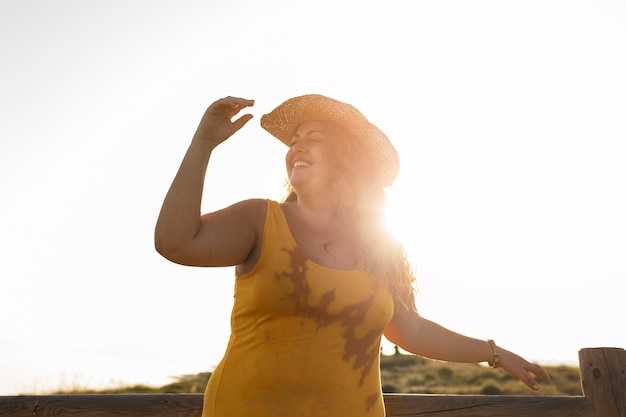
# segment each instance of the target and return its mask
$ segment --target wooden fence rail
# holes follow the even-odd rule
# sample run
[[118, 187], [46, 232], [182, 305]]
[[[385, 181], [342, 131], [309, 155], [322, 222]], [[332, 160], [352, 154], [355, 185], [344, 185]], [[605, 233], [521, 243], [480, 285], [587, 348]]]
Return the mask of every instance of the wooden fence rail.
[[[494, 396], [398, 394], [384, 394], [388, 417], [415, 417], [419, 416], [438, 417], [567, 417], [626, 417], [626, 350], [619, 348], [586, 348], [579, 352], [581, 379], [584, 396]], [[125, 417], [201, 417], [203, 395], [198, 394], [123, 394], [119, 395], [56, 395], [10, 396], [0, 397], [0, 416], [23, 417], [39, 416], [102, 417], [108, 416]]]

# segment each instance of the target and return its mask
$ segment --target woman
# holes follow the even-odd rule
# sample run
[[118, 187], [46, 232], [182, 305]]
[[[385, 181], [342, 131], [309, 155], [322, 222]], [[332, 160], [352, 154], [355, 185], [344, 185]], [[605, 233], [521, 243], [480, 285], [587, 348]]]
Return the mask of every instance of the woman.
[[232, 120], [241, 110], [254, 104], [252, 100], [229, 97], [214, 102], [206, 111], [162, 206], [155, 233], [155, 247], [164, 257], [179, 264], [198, 266], [236, 266], [235, 298], [231, 321], [232, 331], [226, 353], [212, 375], [205, 394], [203, 417], [325, 416], [385, 416], [380, 380], [379, 359], [381, 335], [405, 350], [431, 359], [460, 362], [487, 362], [495, 367], [500, 366], [533, 389], [537, 389], [534, 377], [548, 381], [546, 370], [493, 343], [457, 334], [421, 317], [417, 312], [412, 291], [414, 278], [402, 247], [386, 234], [382, 219], [384, 189], [392, 184], [399, 170], [399, 157], [386, 136], [351, 105], [315, 94], [289, 99], [260, 120], [262, 127], [290, 147], [285, 157], [289, 192], [283, 203], [257, 199], [242, 201], [218, 211], [201, 215], [200, 210], [205, 173], [212, 150], [251, 120], [250, 113]]

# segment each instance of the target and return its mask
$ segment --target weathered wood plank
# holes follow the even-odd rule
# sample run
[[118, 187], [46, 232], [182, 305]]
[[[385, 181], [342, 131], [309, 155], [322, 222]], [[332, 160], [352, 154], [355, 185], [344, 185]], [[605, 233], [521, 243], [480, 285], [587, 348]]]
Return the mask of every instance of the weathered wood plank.
[[203, 394], [121, 394], [119, 395], [59, 395], [0, 397], [0, 416], [5, 417], [55, 417], [59, 416], [76, 417], [132, 417], [201, 417]]
[[[58, 416], [81, 417], [135, 417], [199, 417], [201, 413], [203, 394], [129, 394], [127, 395], [60, 395], [0, 397], [0, 416], [23, 417], [29, 416], [46, 417]], [[440, 417], [485, 417], [489, 416], [512, 417], [540, 416], [545, 417], [593, 417], [593, 411], [588, 401], [583, 397], [494, 396], [423, 395], [415, 394], [384, 394], [388, 417], [406, 417], [419, 416]]]
[[597, 417], [626, 417], [626, 350], [619, 348], [587, 348], [579, 350], [579, 361], [582, 381], [583, 393], [592, 405]]
[[415, 417], [419, 416], [438, 417], [534, 417], [538, 416], [547, 417], [593, 417], [593, 409], [585, 397], [541, 396], [477, 396], [386, 394], [385, 401], [388, 417]]

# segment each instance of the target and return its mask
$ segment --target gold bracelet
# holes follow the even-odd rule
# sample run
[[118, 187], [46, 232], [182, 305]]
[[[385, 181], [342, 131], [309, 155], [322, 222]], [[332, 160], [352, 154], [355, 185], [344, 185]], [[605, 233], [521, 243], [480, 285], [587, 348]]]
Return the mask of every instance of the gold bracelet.
[[491, 339], [487, 340], [491, 348], [493, 355], [493, 364], [490, 364], [492, 369], [493, 368], [498, 368], [500, 365], [500, 358], [498, 349], [494, 341], [494, 340]]

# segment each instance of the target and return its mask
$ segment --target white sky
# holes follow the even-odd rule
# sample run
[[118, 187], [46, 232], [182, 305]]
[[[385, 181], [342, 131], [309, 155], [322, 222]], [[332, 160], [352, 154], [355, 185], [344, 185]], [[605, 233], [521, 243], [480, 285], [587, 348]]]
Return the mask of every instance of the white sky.
[[318, 92], [354, 104], [389, 135], [401, 154], [402, 172], [389, 194], [390, 224], [406, 244], [419, 276], [421, 314], [455, 330], [475, 337], [488, 338], [535, 361], [575, 364], [580, 347], [626, 347], [623, 282], [626, 278], [626, 2], [617, 0], [423, 1], [182, 1], [128, 0], [0, 1], [0, 395], [122, 383], [165, 383], [173, 376], [210, 370], [219, 360], [227, 342], [233, 280], [233, 269], [196, 269], [174, 265], [159, 257], [152, 245], [152, 230], [163, 198], [204, 109], [216, 99], [230, 94], [256, 99], [253, 121], [215, 153], [209, 169], [204, 208], [209, 211], [248, 197], [282, 198], [284, 147], [258, 127], [259, 117], [289, 97]]

